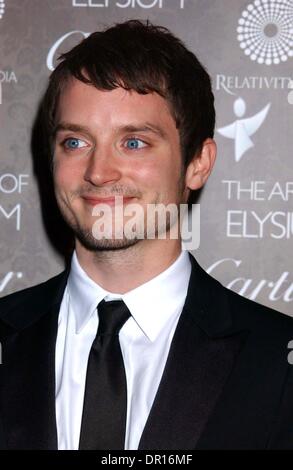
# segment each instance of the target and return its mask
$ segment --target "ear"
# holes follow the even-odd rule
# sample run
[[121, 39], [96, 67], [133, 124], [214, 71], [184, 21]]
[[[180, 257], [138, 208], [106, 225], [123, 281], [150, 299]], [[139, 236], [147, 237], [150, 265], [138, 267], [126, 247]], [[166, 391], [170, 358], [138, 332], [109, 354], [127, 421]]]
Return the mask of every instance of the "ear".
[[209, 138], [203, 142], [201, 151], [197, 153], [189, 164], [186, 171], [185, 178], [185, 184], [187, 188], [191, 190], [195, 190], [201, 188], [206, 182], [211, 172], [215, 162], [217, 150], [216, 144], [214, 140]]

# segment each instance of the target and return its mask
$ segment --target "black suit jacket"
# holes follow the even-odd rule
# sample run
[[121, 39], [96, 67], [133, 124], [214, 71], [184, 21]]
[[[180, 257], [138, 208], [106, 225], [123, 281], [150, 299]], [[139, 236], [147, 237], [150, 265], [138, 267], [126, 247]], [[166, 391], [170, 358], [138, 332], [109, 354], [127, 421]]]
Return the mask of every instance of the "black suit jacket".
[[[293, 367], [287, 363], [288, 343], [293, 337], [293, 319], [248, 300], [225, 288], [205, 272], [190, 254], [192, 271], [185, 304], [176, 329], [161, 382], [153, 405], [140, 441], [139, 449], [171, 450], [210, 449], [240, 449], [293, 448]], [[0, 368], [0, 449], [57, 449], [57, 435], [55, 409], [55, 348], [59, 309], [69, 273], [65, 272], [45, 283], [0, 299], [0, 339], [2, 346], [2, 364]]]

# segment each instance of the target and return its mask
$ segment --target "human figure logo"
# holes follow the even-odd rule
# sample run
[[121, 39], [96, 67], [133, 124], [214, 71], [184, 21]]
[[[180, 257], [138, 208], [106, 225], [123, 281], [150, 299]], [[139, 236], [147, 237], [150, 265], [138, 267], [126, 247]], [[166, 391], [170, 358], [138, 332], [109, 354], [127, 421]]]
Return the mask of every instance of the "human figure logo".
[[244, 53], [259, 64], [272, 65], [276, 65], [284, 61], [293, 56], [293, 0], [255, 0], [252, 4], [251, 2], [242, 13], [238, 21], [237, 34], [237, 38]]
[[256, 114], [247, 118], [243, 118], [246, 111], [246, 102], [241, 98], [237, 98], [234, 103], [234, 112], [237, 118], [234, 122], [226, 126], [217, 129], [218, 133], [227, 138], [234, 140], [234, 147], [235, 161], [239, 162], [244, 153], [254, 146], [254, 144], [250, 138], [260, 127], [263, 123], [269, 111], [271, 104], [269, 103], [260, 111]]

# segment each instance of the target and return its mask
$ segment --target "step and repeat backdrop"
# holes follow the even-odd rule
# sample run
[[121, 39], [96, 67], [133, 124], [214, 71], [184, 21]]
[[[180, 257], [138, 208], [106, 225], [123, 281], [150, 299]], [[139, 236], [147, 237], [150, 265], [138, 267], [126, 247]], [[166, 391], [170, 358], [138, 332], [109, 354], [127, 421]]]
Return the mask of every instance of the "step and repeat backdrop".
[[[45, 214], [41, 203], [35, 168], [32, 157], [32, 136], [38, 107], [50, 73], [56, 65], [58, 56], [76, 44], [90, 33], [117, 22], [133, 18], [146, 19], [169, 28], [193, 50], [208, 70], [212, 78], [216, 102], [217, 118], [215, 138], [218, 146], [218, 159], [212, 175], [200, 196], [200, 245], [193, 253], [203, 268], [229, 288], [249, 298], [293, 316], [293, 50], [293, 0], [4, 0], [0, 0], [0, 237], [0, 296], [39, 283], [60, 272], [64, 266], [64, 259], [48, 233]], [[64, 228], [54, 220], [49, 218], [55, 225], [55, 235], [62, 237]], [[36, 158], [44, 158], [40, 147]]]

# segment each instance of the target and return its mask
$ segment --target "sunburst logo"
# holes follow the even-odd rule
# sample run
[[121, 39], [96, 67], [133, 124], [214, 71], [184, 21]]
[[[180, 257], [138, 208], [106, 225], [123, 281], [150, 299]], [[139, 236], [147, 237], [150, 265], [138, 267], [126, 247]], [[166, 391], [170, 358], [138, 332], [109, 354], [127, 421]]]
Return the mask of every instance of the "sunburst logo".
[[4, 0], [0, 0], [0, 19], [2, 18], [5, 12], [5, 4]]
[[237, 32], [237, 37], [241, 47], [246, 55], [252, 60], [260, 64], [270, 65], [285, 62], [288, 58], [293, 56], [293, 0], [256, 0], [252, 3], [243, 11], [238, 23]]

